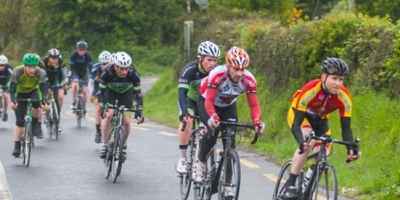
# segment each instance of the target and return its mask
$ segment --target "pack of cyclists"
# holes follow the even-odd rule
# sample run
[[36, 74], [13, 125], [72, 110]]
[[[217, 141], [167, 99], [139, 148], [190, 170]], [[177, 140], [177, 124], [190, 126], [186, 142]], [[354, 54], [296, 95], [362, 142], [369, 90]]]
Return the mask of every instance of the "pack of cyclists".
[[[108, 140], [113, 110], [107, 109], [107, 105], [114, 105], [117, 99], [119, 106], [123, 105], [128, 108], [136, 108], [139, 112], [135, 112], [134, 117], [139, 125], [145, 121], [142, 114], [143, 106], [143, 101], [140, 76], [137, 69], [132, 63], [131, 55], [121, 51], [114, 53], [107, 51], [101, 52], [98, 57], [98, 62], [94, 64], [86, 42], [80, 40], [76, 45], [76, 50], [71, 53], [69, 62], [71, 74], [68, 78], [68, 70], [59, 50], [55, 48], [48, 49], [47, 56], [42, 59], [36, 53], [28, 53], [24, 55], [22, 60], [23, 64], [13, 69], [8, 62], [8, 58], [4, 55], [0, 55], [0, 87], [2, 87], [3, 107], [0, 111], [4, 122], [8, 120], [7, 106], [10, 100], [11, 109], [15, 111], [16, 121], [13, 134], [15, 145], [12, 155], [16, 157], [20, 156], [21, 137], [24, 126], [24, 116], [28, 107], [26, 101], [18, 101], [22, 99], [33, 99], [33, 133], [38, 139], [43, 138], [43, 132], [41, 128], [42, 109], [46, 109], [49, 92], [53, 92], [59, 111], [61, 111], [64, 100], [64, 92], [68, 87], [68, 83], [72, 81], [72, 110], [76, 105], [78, 82], [82, 80], [83, 99], [85, 105], [90, 91], [90, 101], [95, 104], [95, 143], [102, 143], [99, 152], [100, 159], [107, 155]], [[231, 47], [225, 54], [225, 63], [217, 66], [217, 61], [221, 54], [219, 46], [210, 41], [204, 41], [199, 44], [197, 51], [197, 59], [186, 64], [179, 75], [178, 94], [178, 106], [179, 116], [178, 139], [179, 158], [176, 169], [177, 173], [187, 173], [186, 154], [193, 122], [195, 115], [206, 125], [206, 135], [200, 142], [200, 150], [196, 161], [193, 165], [193, 180], [200, 183], [204, 177], [204, 162], [206, 156], [215, 144], [219, 133], [224, 133], [226, 127], [220, 126], [219, 121], [229, 121], [238, 122], [236, 101], [239, 95], [246, 94], [252, 120], [255, 128], [258, 132], [263, 133], [265, 126], [261, 119], [261, 110], [257, 94], [257, 84], [255, 76], [247, 69], [251, 59], [245, 50], [236, 46]], [[330, 135], [330, 130], [328, 124], [328, 114], [339, 110], [343, 141], [352, 141], [353, 137], [350, 124], [352, 111], [352, 102], [350, 94], [343, 85], [344, 78], [349, 72], [349, 67], [342, 59], [331, 57], [324, 60], [321, 65], [321, 77], [307, 83], [293, 95], [287, 118], [292, 133], [299, 145], [293, 157], [293, 165], [284, 197], [288, 199], [296, 198], [295, 182], [306, 160], [308, 150], [318, 151], [318, 143], [313, 142], [307, 143], [305, 139], [312, 129], [319, 135]], [[125, 142], [122, 159], [126, 159], [127, 142], [131, 129], [130, 125], [132, 113], [126, 112], [124, 116], [123, 127], [123, 141]], [[352, 149], [348, 146], [348, 160], [355, 160], [360, 157], [360, 152], [354, 153]], [[235, 196], [231, 191], [226, 191], [228, 196]], [[58, 131], [62, 131], [61, 125]]]

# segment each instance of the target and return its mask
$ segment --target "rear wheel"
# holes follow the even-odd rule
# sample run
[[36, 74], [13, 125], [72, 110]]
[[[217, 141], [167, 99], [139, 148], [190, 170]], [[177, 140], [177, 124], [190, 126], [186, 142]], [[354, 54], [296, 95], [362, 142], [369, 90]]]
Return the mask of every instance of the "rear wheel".
[[324, 168], [322, 169], [317, 169], [320, 170], [317, 174], [317, 177], [314, 183], [315, 183], [312, 192], [311, 199], [322, 199], [333, 200], [337, 200], [338, 196], [338, 182], [336, 173], [335, 169], [331, 164], [327, 163], [326, 163]]
[[[241, 176], [240, 163], [239, 157], [237, 153], [234, 149], [227, 149], [227, 153], [224, 161], [223, 164], [220, 176], [218, 187], [218, 194], [219, 200], [237, 200], [239, 195], [240, 187]], [[227, 195], [226, 191], [229, 187], [234, 194], [233, 196]]]

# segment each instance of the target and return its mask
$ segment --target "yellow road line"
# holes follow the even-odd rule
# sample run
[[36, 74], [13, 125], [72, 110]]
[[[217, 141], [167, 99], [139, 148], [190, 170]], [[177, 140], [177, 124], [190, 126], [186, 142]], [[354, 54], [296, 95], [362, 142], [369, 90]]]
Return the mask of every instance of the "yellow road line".
[[177, 134], [170, 133], [168, 132], [160, 131], [159, 133], [163, 135], [169, 136], [172, 137], [177, 137]]
[[256, 164], [245, 159], [242, 159], [241, 157], [240, 162], [240, 163], [250, 168], [259, 168], [261, 167]]

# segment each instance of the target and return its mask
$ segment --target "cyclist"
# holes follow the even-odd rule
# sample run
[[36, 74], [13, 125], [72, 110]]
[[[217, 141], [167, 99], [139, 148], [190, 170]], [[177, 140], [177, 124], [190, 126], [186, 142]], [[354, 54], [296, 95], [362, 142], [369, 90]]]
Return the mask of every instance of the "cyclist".
[[[180, 156], [176, 169], [178, 173], [186, 173], [186, 154], [190, 137], [192, 127], [192, 123], [193, 119], [188, 116], [198, 114], [194, 111], [196, 111], [196, 102], [198, 98], [199, 94], [199, 88], [201, 79], [207, 76], [209, 72], [215, 65], [217, 60], [220, 55], [220, 51], [219, 47], [215, 44], [209, 41], [201, 42], [198, 48], [198, 60], [190, 62], [184, 67], [182, 71], [179, 79], [178, 92], [178, 103], [180, 114], [179, 118], [180, 122], [178, 129], [178, 140]], [[186, 127], [184, 131], [180, 131], [184, 123], [186, 123]]]
[[[77, 89], [79, 84], [79, 80], [82, 80], [82, 91], [84, 108], [86, 108], [87, 97], [88, 89], [87, 89], [89, 77], [88, 70], [90, 71], [93, 65], [92, 60], [91, 54], [87, 50], [88, 46], [86, 42], [84, 41], [79, 41], [76, 45], [77, 49], [73, 52], [71, 53], [70, 58], [70, 67], [72, 74], [72, 98], [73, 102], [71, 106], [72, 110], [76, 108], [77, 96]], [[84, 110], [84, 115], [86, 114], [86, 110]]]
[[3, 100], [3, 109], [5, 110], [0, 110], [0, 112], [3, 112], [3, 116], [2, 120], [5, 121], [9, 120], [8, 119], [8, 115], [7, 111], [9, 99], [9, 95], [8, 84], [11, 78], [12, 70], [12, 66], [8, 64], [8, 58], [4, 55], [0, 55], [0, 84], [2, 87], [3, 92], [2, 96]]
[[[195, 182], [201, 182], [204, 177], [204, 163], [206, 156], [215, 144], [220, 130], [224, 133], [226, 126], [219, 127], [219, 120], [237, 122], [238, 120], [236, 102], [237, 97], [242, 93], [246, 93], [252, 119], [256, 130], [260, 127], [260, 134], [264, 129], [264, 123], [260, 121], [261, 111], [257, 95], [257, 84], [255, 79], [251, 72], [246, 69], [249, 64], [249, 55], [241, 48], [234, 46], [227, 52], [225, 57], [226, 61], [225, 65], [220, 65], [214, 68], [205, 79], [202, 80], [200, 91], [201, 94], [198, 100], [197, 109], [202, 122], [206, 125], [207, 131], [207, 135], [203, 137], [200, 143], [200, 150], [196, 161], [193, 168], [193, 177]], [[235, 196], [231, 187], [224, 187], [225, 196]], [[224, 150], [226, 141], [223, 140]], [[232, 148], [235, 147], [233, 141]], [[210, 133], [215, 130], [214, 134]]]
[[[113, 58], [113, 62], [108, 64], [101, 75], [101, 81], [99, 85], [100, 91], [98, 95], [99, 100], [101, 103], [101, 107], [106, 108], [106, 104], [111, 105], [115, 104], [117, 98], [119, 106], [123, 105], [127, 108], [133, 108], [133, 100], [136, 100], [137, 104], [136, 109], [142, 112], [143, 106], [143, 100], [140, 85], [140, 76], [136, 69], [132, 64], [131, 56], [124, 52], [117, 52]], [[106, 155], [109, 136], [111, 129], [111, 122], [114, 110], [110, 109], [106, 110], [102, 109], [101, 115], [103, 119], [101, 123], [102, 127], [102, 138], [103, 144], [99, 151], [99, 156], [104, 159]], [[122, 161], [125, 161], [127, 147], [126, 142], [130, 132], [131, 127], [130, 122], [131, 118], [130, 113], [124, 113], [123, 130], [123, 138], [124, 144]], [[141, 112], [135, 114], [134, 118], [137, 119], [138, 125], [144, 121]]]
[[[342, 136], [344, 141], [354, 141], [350, 124], [353, 106], [350, 94], [343, 85], [344, 78], [349, 72], [349, 66], [340, 58], [329, 57], [322, 62], [321, 69], [322, 74], [320, 78], [311, 81], [305, 84], [302, 89], [297, 91], [292, 97], [287, 119], [293, 135], [300, 146], [294, 153], [291, 171], [288, 181], [288, 186], [284, 194], [284, 198], [291, 199], [298, 196], [295, 184], [297, 178], [307, 159], [307, 152], [312, 149], [316, 152], [320, 149], [320, 145], [313, 141], [308, 145], [304, 138], [309, 135], [310, 131], [313, 129], [318, 136], [331, 134], [328, 123], [328, 114], [333, 112], [339, 110], [340, 119], [342, 130]], [[348, 159], [356, 160], [360, 155], [354, 155], [352, 149], [348, 146]], [[299, 154], [299, 151], [304, 153]]]
[[[64, 98], [64, 90], [66, 89], [68, 82], [67, 72], [68, 70], [66, 65], [63, 60], [59, 50], [55, 48], [48, 49], [47, 55], [41, 62], [40, 67], [45, 70], [47, 74], [49, 90], [52, 90], [56, 104], [58, 109], [58, 113], [62, 113], [61, 112]], [[61, 132], [62, 128], [60, 124], [58, 126], [58, 131]], [[61, 115], [59, 114], [59, 118], [61, 121]]]
[[[15, 147], [12, 155], [18, 158], [20, 154], [21, 140], [22, 133], [24, 126], [24, 117], [27, 110], [27, 102], [25, 101], [18, 102], [17, 100], [23, 98], [28, 98], [36, 100], [42, 100], [42, 105], [45, 105], [45, 99], [47, 95], [46, 80], [46, 72], [42, 69], [38, 67], [40, 62], [40, 58], [37, 54], [31, 53], [26, 53], [23, 58], [23, 65], [15, 68], [12, 75], [10, 87], [11, 107], [15, 111], [16, 119], [16, 125], [14, 128], [14, 135]], [[39, 117], [42, 112], [40, 102], [32, 102], [33, 108], [33, 119], [32, 117], [33, 134], [39, 139], [43, 138], [43, 133], [41, 127], [41, 123], [37, 122]]]
[[96, 129], [95, 140], [96, 144], [101, 142], [101, 130], [100, 125], [101, 121], [100, 112], [101, 110], [99, 105], [97, 96], [100, 79], [100, 76], [103, 70], [107, 64], [111, 62], [112, 56], [112, 54], [108, 51], [104, 51], [99, 54], [98, 60], [99, 59], [98, 63], [94, 64], [93, 69], [91, 70], [89, 82], [89, 88], [92, 95], [90, 99], [93, 104], [94, 102], [95, 106], [95, 114], [94, 112], [95, 123]]

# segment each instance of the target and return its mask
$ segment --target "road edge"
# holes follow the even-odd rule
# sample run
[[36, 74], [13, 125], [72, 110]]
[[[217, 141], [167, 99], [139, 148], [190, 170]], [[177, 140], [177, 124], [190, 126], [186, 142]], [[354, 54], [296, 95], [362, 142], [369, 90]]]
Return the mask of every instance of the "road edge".
[[12, 200], [12, 196], [8, 186], [5, 174], [5, 171], [2, 163], [0, 159], [0, 199], [5, 200]]

